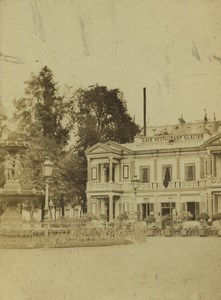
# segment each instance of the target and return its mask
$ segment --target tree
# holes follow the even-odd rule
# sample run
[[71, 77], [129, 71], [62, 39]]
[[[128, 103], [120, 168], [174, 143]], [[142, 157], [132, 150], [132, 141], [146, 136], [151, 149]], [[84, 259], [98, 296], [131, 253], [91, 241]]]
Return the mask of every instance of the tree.
[[46, 139], [54, 139], [59, 145], [63, 145], [67, 144], [69, 136], [69, 130], [68, 126], [64, 126], [67, 109], [67, 105], [64, 100], [64, 97], [59, 95], [59, 91], [57, 85], [54, 81], [52, 72], [46, 65], [37, 76], [32, 74], [32, 77], [30, 81], [25, 82], [26, 86], [25, 93], [26, 97], [13, 101], [16, 109], [13, 120], [18, 121], [18, 131], [27, 140], [31, 140], [35, 137], [42, 137]]
[[25, 82], [26, 87], [25, 92], [25, 97], [14, 101], [15, 109], [14, 120], [17, 121], [18, 126], [16, 131], [10, 137], [14, 139], [22, 139], [28, 141], [30, 146], [25, 153], [25, 157], [23, 161], [25, 172], [23, 172], [21, 179], [21, 183], [28, 188], [36, 187], [34, 188], [39, 189], [44, 188], [44, 181], [42, 173], [42, 164], [44, 161], [46, 156], [50, 156], [54, 164], [53, 176], [52, 180], [51, 189], [54, 193], [53, 198], [57, 204], [57, 199], [64, 199], [65, 184], [63, 177], [62, 161], [66, 155], [65, 148], [69, 139], [69, 127], [66, 120], [67, 112], [67, 104], [63, 96], [60, 95], [57, 85], [54, 81], [52, 72], [48, 67], [44, 67], [38, 75], [32, 75], [31, 80]]
[[78, 137], [77, 144], [78, 149], [82, 148], [83, 151], [97, 142], [105, 142], [109, 140], [122, 143], [132, 142], [134, 137], [139, 131], [139, 127], [134, 123], [127, 110], [126, 102], [123, 97], [123, 94], [117, 89], [109, 90], [104, 86], [95, 85], [88, 89], [79, 89], [76, 93], [74, 99], [74, 105], [72, 109], [72, 116], [74, 121], [77, 125], [77, 133]]
[[[3, 134], [6, 129], [6, 126], [5, 122], [7, 118], [6, 117], [6, 116], [2, 102], [1, 97], [0, 99], [0, 141], [1, 139]], [[4, 182], [3, 170], [2, 161], [5, 154], [5, 150], [0, 148], [0, 163], [1, 161], [0, 168], [0, 187], [2, 187]], [[3, 206], [1, 202], [0, 205], [0, 216], [3, 212]]]
[[[87, 189], [86, 188], [87, 163], [84, 150], [98, 142], [106, 142], [110, 140], [120, 143], [132, 142], [134, 137], [139, 131], [139, 127], [134, 123], [127, 110], [126, 102], [123, 97], [123, 94], [117, 89], [109, 90], [104, 86], [95, 85], [87, 89], [79, 89], [74, 96], [74, 100], [72, 102], [72, 119], [77, 128], [77, 140], [75, 148], [75, 160], [77, 160], [76, 168], [77, 165], [77, 170], [75, 174], [77, 180], [76, 184], [81, 184], [83, 190]], [[86, 197], [85, 193], [82, 193], [83, 200], [86, 201]]]
[[5, 112], [1, 98], [0, 99], [0, 138], [1, 138], [3, 133], [6, 128], [6, 126], [5, 122], [7, 118]]

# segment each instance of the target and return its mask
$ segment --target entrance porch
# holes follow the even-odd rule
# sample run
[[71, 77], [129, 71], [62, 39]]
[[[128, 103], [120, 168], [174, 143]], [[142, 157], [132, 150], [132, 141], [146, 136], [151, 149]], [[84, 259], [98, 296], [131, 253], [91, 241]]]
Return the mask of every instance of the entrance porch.
[[110, 221], [114, 220], [118, 215], [119, 213], [117, 204], [121, 196], [112, 194], [112, 195], [92, 196], [89, 202], [90, 202], [89, 206], [88, 207], [88, 212], [97, 217], [99, 217], [103, 214], [107, 216], [107, 220]]

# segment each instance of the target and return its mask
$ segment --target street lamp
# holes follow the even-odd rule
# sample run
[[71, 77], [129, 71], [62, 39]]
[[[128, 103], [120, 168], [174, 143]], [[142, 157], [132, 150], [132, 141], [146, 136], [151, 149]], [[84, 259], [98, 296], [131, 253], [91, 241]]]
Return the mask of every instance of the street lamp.
[[137, 175], [134, 175], [134, 179], [132, 180], [131, 181], [132, 186], [134, 190], [135, 196], [135, 205], [136, 203], [136, 198], [137, 190], [140, 186], [140, 181], [141, 180], [137, 179]]
[[45, 178], [45, 183], [46, 187], [45, 192], [45, 206], [44, 211], [45, 231], [46, 235], [48, 235], [48, 222], [49, 218], [48, 214], [49, 208], [49, 180], [52, 174], [53, 167], [53, 163], [50, 161], [50, 157], [46, 157], [45, 160], [45, 161], [42, 166], [43, 171], [43, 175]]
[[50, 214], [50, 222], [52, 219], [52, 210], [54, 206], [53, 202], [50, 198], [49, 204]]

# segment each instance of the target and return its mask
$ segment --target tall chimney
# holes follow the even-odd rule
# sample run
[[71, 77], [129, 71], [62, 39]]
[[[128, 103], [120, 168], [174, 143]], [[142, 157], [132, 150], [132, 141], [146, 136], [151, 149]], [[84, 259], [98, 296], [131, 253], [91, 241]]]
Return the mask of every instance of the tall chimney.
[[144, 132], [144, 136], [146, 136], [146, 89], [144, 86], [143, 91], [143, 118]]

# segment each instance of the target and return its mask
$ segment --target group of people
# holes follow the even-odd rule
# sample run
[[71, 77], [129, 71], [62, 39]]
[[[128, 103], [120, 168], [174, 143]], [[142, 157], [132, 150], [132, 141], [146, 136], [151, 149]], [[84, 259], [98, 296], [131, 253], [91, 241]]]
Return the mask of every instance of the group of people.
[[18, 180], [20, 176], [21, 172], [22, 166], [20, 162], [20, 158], [19, 154], [16, 154], [15, 157], [11, 156], [10, 154], [6, 154], [4, 158], [6, 160], [3, 162], [4, 174], [4, 175], [6, 182], [16, 180]]

